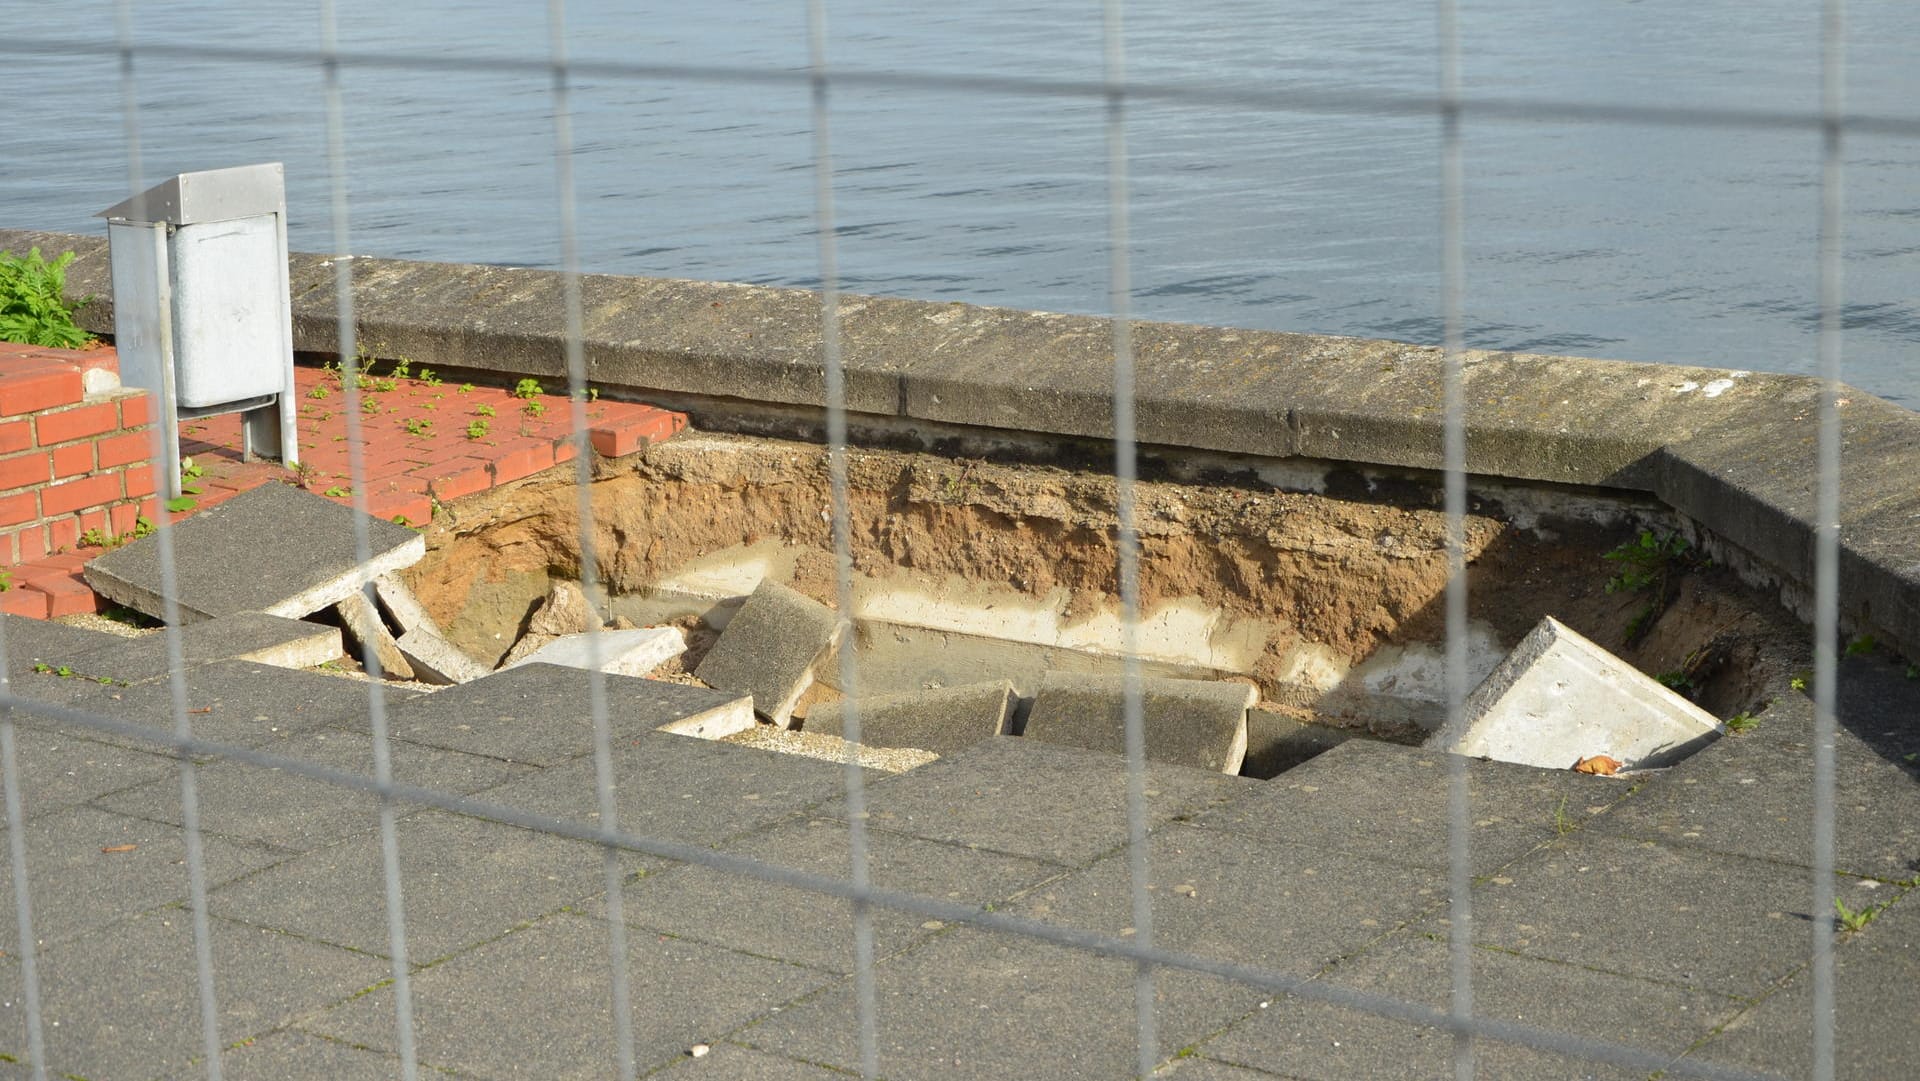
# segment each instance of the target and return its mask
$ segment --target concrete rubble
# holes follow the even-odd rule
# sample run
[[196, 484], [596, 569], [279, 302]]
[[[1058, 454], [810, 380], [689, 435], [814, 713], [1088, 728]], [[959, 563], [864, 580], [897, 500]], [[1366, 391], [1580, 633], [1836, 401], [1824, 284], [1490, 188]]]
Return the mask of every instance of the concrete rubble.
[[363, 593], [355, 591], [335, 605], [334, 610], [341, 620], [353, 650], [353, 655], [364, 664], [369, 650], [376, 659], [383, 674], [389, 678], [408, 680], [415, 678], [415, 671], [386, 625], [375, 605]]
[[831, 609], [770, 578], [763, 580], [736, 612], [695, 671], [696, 677], [713, 687], [752, 695], [757, 713], [780, 727], [791, 727], [793, 711], [801, 695], [814, 683], [814, 666], [824, 660], [838, 640], [841, 622]]
[[[1247, 713], [1258, 700], [1258, 691], [1251, 684], [1143, 677], [1140, 686], [1147, 759], [1232, 774], [1239, 772], [1246, 753], [1248, 738]], [[1120, 754], [1125, 754], [1125, 684], [1123, 677], [1050, 674], [1042, 680], [1022, 734], [1037, 741]]]
[[858, 708], [861, 744], [878, 747], [917, 748], [947, 756], [981, 741], [1008, 733], [1017, 701], [1011, 681], [1001, 681], [865, 698], [819, 705], [809, 712], [803, 729], [808, 732], [844, 737], [848, 708]]
[[[672, 627], [617, 629], [598, 631], [599, 670], [612, 674], [640, 677], [647, 675], [666, 662], [684, 653], [687, 644], [680, 629]], [[583, 669], [593, 669], [591, 633], [578, 633], [554, 638], [517, 660], [511, 661], [504, 667], [511, 668], [532, 663], [544, 663]]]
[[1545, 616], [1465, 702], [1463, 732], [1451, 745], [1446, 732], [1435, 735], [1427, 746], [1473, 756], [1546, 768], [1565, 769], [1590, 756], [1608, 755], [1630, 770], [1670, 766], [1712, 740], [1725, 729], [1714, 717], [1553, 618]]
[[600, 621], [579, 584], [564, 580], [554, 580], [548, 594], [529, 616], [526, 630], [502, 660], [500, 667], [505, 668], [521, 663], [548, 644], [564, 636], [583, 633]]
[[[180, 620], [189, 622], [250, 611], [298, 619], [334, 605], [358, 591], [366, 580], [413, 565], [425, 555], [424, 537], [414, 530], [358, 512], [288, 484], [266, 484], [170, 526]], [[144, 537], [90, 561], [84, 571], [88, 585], [103, 597], [157, 619], [167, 619], [160, 555], [161, 537]], [[363, 562], [356, 552], [356, 515], [363, 519], [372, 545], [369, 558]]]

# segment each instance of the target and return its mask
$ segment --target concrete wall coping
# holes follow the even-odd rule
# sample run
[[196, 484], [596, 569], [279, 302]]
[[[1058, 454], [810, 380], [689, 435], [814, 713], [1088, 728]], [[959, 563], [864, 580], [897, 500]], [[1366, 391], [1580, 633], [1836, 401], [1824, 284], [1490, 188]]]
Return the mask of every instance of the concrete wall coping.
[[[1646, 491], [1804, 585], [1812, 581], [1819, 381], [1803, 376], [1475, 350], [1464, 356], [1468, 470], [1478, 475]], [[1138, 438], [1152, 445], [1279, 458], [1302, 457], [1397, 468], [1442, 469], [1441, 349], [1389, 341], [1155, 322], [1134, 323]], [[845, 294], [839, 306], [848, 409], [863, 415], [1100, 440], [1113, 435], [1110, 324], [1101, 318]], [[800, 407], [824, 406], [819, 295], [793, 288], [588, 274], [581, 279], [585, 354], [591, 383], [630, 394], [685, 394]], [[554, 380], [566, 378], [564, 278], [554, 271], [355, 257], [353, 274], [357, 335], [384, 356], [404, 355], [424, 366], [491, 370]], [[1843, 612], [1889, 636], [1910, 658], [1920, 651], [1920, 415], [1862, 391], [1843, 393], [1840, 509]], [[78, 253], [67, 274], [70, 295], [100, 297], [80, 315], [88, 330], [111, 333], [111, 283], [104, 237], [0, 229], [0, 250]], [[302, 351], [337, 352], [336, 267], [329, 257], [296, 253], [291, 260], [295, 346]]]

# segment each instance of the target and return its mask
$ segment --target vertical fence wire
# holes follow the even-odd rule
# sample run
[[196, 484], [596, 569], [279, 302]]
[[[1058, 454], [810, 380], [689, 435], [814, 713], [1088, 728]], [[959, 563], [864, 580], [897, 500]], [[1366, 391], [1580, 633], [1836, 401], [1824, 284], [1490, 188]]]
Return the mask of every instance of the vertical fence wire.
[[[371, 538], [367, 507], [367, 478], [360, 404], [360, 355], [356, 333], [345, 143], [345, 118], [338, 57], [337, 16], [333, 0], [320, 0], [321, 48], [335, 280], [337, 340], [343, 393], [349, 473], [353, 493], [355, 558], [363, 568], [371, 559]], [[397, 831], [397, 811], [392, 799], [383, 795], [379, 802], [382, 873], [394, 994], [396, 1037], [404, 1081], [415, 1081], [418, 1070]], [[391, 756], [382, 667], [374, 642], [363, 642], [361, 658], [368, 685], [369, 715], [376, 781], [392, 783]], [[379, 619], [372, 580], [362, 583], [362, 598]]]
[[[1129, 175], [1126, 130], [1126, 55], [1123, 0], [1106, 0], [1103, 23], [1104, 126], [1107, 167], [1109, 275], [1108, 301], [1113, 353], [1113, 406], [1117, 584], [1122, 610], [1123, 720], [1125, 744], [1128, 875], [1131, 924], [1137, 943], [1152, 950], [1154, 942], [1146, 811], [1146, 759], [1142, 673], [1138, 646], [1140, 554], [1135, 501], [1138, 470], [1134, 351], [1132, 346]], [[1143, 958], [1134, 964], [1135, 1029], [1138, 1076], [1147, 1079], [1157, 1067], [1158, 1049], [1154, 965]]]
[[[42, 1022], [38, 959], [28, 877], [24, 819], [24, 800], [21, 788], [22, 772], [19, 768], [14, 717], [11, 707], [0, 706], [0, 784], [4, 785], [4, 803], [7, 820], [9, 866], [14, 896], [17, 942], [29, 1065], [33, 1081], [46, 1081], [46, 1057]], [[0, 615], [0, 695], [11, 695], [10, 673], [12, 660], [7, 640], [6, 617]]]
[[[197, 765], [190, 755], [180, 755], [181, 815], [189, 889], [189, 908], [196, 972], [197, 1002], [208, 1081], [220, 1081], [222, 1074], [217, 1000], [207, 907], [204, 847], [199, 818]], [[172, 481], [159, 477], [155, 501], [156, 542], [159, 566], [171, 712], [174, 734], [181, 739], [192, 739], [181, 631], [176, 554], [169, 510], [164, 497]], [[136, 221], [152, 220], [146, 208], [131, 0], [117, 0], [115, 12], [115, 29], [122, 95], [123, 127], [129, 181]], [[149, 450], [152, 462], [168, 463], [161, 421], [166, 411], [154, 410], [155, 423], [149, 426]], [[170, 307], [160, 305], [158, 335], [171, 336]]]
[[[566, 42], [564, 0], [550, 0], [548, 10], [551, 92], [565, 324], [564, 342], [570, 416], [569, 439], [574, 455], [581, 585], [591, 612], [587, 629], [587, 677], [594, 748], [596, 793], [601, 823], [612, 832], [619, 828], [606, 674], [603, 670], [602, 593], [592, 500], [592, 449], [588, 439], [586, 409], [588, 397], [578, 237], [570, 72]], [[621, 855], [617, 847], [603, 845], [611, 1005], [615, 1038], [615, 1064], [618, 1081], [632, 1081], [636, 1069]]]
[[824, 0], [807, 0], [810, 107], [820, 282], [823, 387], [826, 407], [831, 524], [837, 608], [839, 677], [845, 701], [841, 719], [848, 752], [844, 763], [851, 884], [857, 893], [851, 903], [860, 1073], [868, 1081], [879, 1075], [877, 1002], [874, 978], [874, 936], [871, 907], [865, 895], [871, 886], [864, 777], [857, 753], [862, 743], [854, 616], [851, 506], [848, 473], [849, 443], [844, 359], [841, 338], [828, 57], [827, 12]]
[[[1464, 175], [1461, 122], [1459, 29], [1456, 0], [1438, 0], [1437, 16], [1439, 70], [1441, 267], [1443, 342], [1442, 382], [1445, 537], [1448, 573], [1445, 589], [1445, 678], [1447, 747], [1457, 749], [1464, 736], [1464, 703], [1468, 690], [1468, 583], [1466, 572], [1467, 465], [1464, 378]], [[1471, 787], [1465, 755], [1450, 752], [1446, 756], [1448, 787], [1448, 861], [1450, 1014], [1455, 1023], [1452, 1042], [1454, 1073], [1457, 1081], [1471, 1081], [1474, 1075], [1472, 956]]]
[[1838, 568], [1841, 437], [1839, 410], [1842, 371], [1844, 203], [1843, 124], [1845, 77], [1845, 0], [1824, 0], [1821, 23], [1821, 165], [1818, 249], [1818, 361], [1822, 385], [1819, 402], [1813, 634], [1815, 728], [1813, 750], [1811, 986], [1812, 1010], [1811, 1055], [1813, 1081], [1832, 1081], [1835, 1055], [1834, 923], [1835, 741], [1837, 736]]

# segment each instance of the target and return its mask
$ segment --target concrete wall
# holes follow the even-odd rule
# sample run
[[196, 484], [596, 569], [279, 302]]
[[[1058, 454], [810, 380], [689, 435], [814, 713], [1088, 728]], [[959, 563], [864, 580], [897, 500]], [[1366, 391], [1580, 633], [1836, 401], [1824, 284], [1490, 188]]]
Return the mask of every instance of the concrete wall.
[[[1818, 382], [1806, 377], [1537, 355], [1477, 352], [1466, 357], [1467, 468], [1486, 476], [1647, 492], [1746, 552], [1790, 586], [1804, 588], [1812, 577]], [[1386, 341], [1160, 323], [1136, 323], [1138, 438], [1168, 448], [1430, 470], [1443, 466], [1440, 350]], [[1112, 435], [1110, 334], [1099, 318], [847, 295], [840, 310], [849, 409], [872, 420], [1099, 440]], [[718, 283], [592, 275], [582, 278], [588, 379], [611, 393], [695, 397], [711, 412], [774, 405], [814, 411], [824, 403], [819, 298], [807, 291]], [[357, 334], [369, 350], [437, 368], [483, 369], [556, 381], [565, 379], [563, 278], [553, 271], [357, 258], [352, 261]], [[1920, 413], [1850, 390], [1842, 405], [1841, 593], [1847, 621], [1920, 656]], [[103, 298], [82, 312], [83, 326], [111, 333], [111, 286], [104, 238], [0, 230], [0, 249], [78, 252], [67, 276], [71, 293]], [[294, 255], [291, 268], [296, 349], [325, 352], [337, 349], [336, 266], [323, 256]]]

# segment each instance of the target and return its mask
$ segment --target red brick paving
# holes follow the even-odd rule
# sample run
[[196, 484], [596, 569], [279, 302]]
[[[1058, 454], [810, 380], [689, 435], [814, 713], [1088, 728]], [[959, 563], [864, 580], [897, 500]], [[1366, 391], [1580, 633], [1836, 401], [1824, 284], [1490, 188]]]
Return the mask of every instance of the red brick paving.
[[[360, 498], [372, 514], [422, 526], [438, 506], [515, 481], [573, 459], [577, 451], [569, 436], [573, 405], [565, 396], [541, 393], [525, 399], [503, 389], [391, 376], [380, 364], [361, 390], [359, 483], [354, 479], [347, 437], [347, 394], [337, 371], [297, 368], [300, 468], [297, 472], [266, 461], [241, 462], [238, 415], [188, 421], [181, 425], [181, 453], [201, 472], [188, 485], [198, 489], [189, 515], [263, 483], [293, 483], [347, 505]], [[0, 611], [46, 618], [100, 607], [80, 577], [80, 567], [101, 549], [79, 548], [9, 568], [13, 587], [0, 592]], [[30, 413], [72, 392], [81, 372], [63, 351], [0, 345], [0, 417]], [[593, 400], [583, 403], [588, 442], [602, 456], [621, 458], [685, 428], [685, 415], [638, 403]], [[145, 423], [145, 398], [126, 398], [116, 419], [112, 403], [90, 404], [34, 418], [40, 429], [71, 433]], [[145, 451], [122, 436], [95, 443], [98, 461], [116, 465], [145, 458]], [[151, 493], [151, 468], [136, 466], [125, 472], [126, 496]], [[25, 419], [0, 423], [0, 446], [25, 445]], [[104, 529], [120, 536], [130, 531], [135, 507], [118, 507]], [[49, 538], [60, 549], [77, 545], [78, 526], [58, 531]], [[85, 355], [85, 367], [112, 366], [111, 349]], [[150, 518], [155, 512], [151, 498], [140, 507]]]

